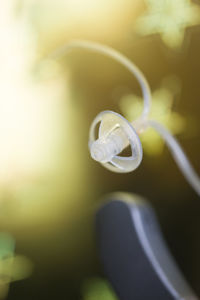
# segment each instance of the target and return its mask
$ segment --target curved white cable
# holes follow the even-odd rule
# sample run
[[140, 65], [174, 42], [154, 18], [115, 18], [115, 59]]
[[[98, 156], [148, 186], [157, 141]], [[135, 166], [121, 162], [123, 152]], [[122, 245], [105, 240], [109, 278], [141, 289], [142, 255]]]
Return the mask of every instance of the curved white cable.
[[[90, 151], [93, 158], [101, 163], [107, 168], [115, 172], [119, 172], [123, 173], [132, 171], [138, 167], [142, 159], [142, 149], [138, 134], [149, 126], [155, 129], [165, 141], [172, 154], [175, 161], [182, 172], [186, 179], [197, 193], [200, 197], [200, 178], [195, 171], [177, 140], [165, 127], [153, 120], [147, 120], [151, 105], [151, 93], [149, 85], [144, 75], [133, 62], [117, 51], [107, 46], [93, 42], [82, 40], [75, 40], [69, 42], [55, 51], [50, 56], [50, 58], [58, 58], [63, 56], [74, 48], [81, 48], [101, 53], [117, 61], [127, 68], [137, 79], [141, 87], [144, 99], [144, 105], [142, 114], [138, 119], [130, 123], [120, 115], [110, 111], [106, 111], [99, 114], [94, 120], [91, 126], [89, 145]], [[132, 153], [131, 157], [125, 157], [119, 156], [120, 152], [130, 144], [131, 146]], [[99, 138], [95, 141], [95, 128], [98, 122], [100, 122], [99, 133]]]
[[165, 141], [175, 161], [186, 179], [190, 184], [199, 196], [200, 196], [200, 178], [195, 171], [187, 157], [183, 150], [181, 146], [173, 135], [163, 126], [159, 123], [153, 120], [148, 120], [148, 125], [156, 130]]
[[57, 58], [62, 57], [67, 54], [66, 53], [70, 51], [74, 48], [82, 48], [88, 50], [89, 50], [103, 54], [110, 57], [115, 60], [117, 61], [128, 69], [137, 79], [141, 87], [143, 95], [144, 101], [144, 106], [141, 118], [146, 118], [148, 115], [150, 110], [151, 102], [151, 93], [149, 85], [144, 75], [143, 74], [135, 64], [123, 55], [117, 51], [112, 48], [98, 43], [82, 40], [74, 40], [67, 43], [63, 46], [53, 52], [50, 56], [50, 58]]

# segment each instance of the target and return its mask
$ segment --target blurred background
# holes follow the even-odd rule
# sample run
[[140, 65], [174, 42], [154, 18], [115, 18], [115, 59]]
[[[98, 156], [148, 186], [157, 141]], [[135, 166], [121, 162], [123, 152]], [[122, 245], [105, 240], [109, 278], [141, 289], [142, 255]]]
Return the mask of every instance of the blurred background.
[[178, 0], [114, 0], [7, 0], [0, 3], [0, 230], [0, 299], [31, 299], [108, 300], [117, 299], [104, 277], [103, 270], [98, 255], [95, 238], [94, 217], [103, 195], [115, 191], [132, 192], [144, 196], [154, 207], [168, 243], [178, 263], [196, 292], [200, 297], [200, 199], [186, 182], [171, 157], [167, 149], [155, 132], [149, 130], [141, 137], [144, 148], [144, 158], [141, 166], [132, 173], [123, 175], [112, 173], [91, 159], [88, 150], [88, 130], [93, 119], [100, 111], [108, 109], [124, 114], [130, 120], [135, 119], [142, 109], [141, 91], [137, 83], [125, 69], [107, 57], [81, 50], [77, 50], [56, 61], [47, 59], [50, 53], [71, 39], [85, 39], [106, 44], [120, 51], [136, 63], [146, 76], [152, 89], [153, 99], [151, 116], [164, 124], [178, 137], [196, 170], [200, 172], [200, 58], [200, 1]]

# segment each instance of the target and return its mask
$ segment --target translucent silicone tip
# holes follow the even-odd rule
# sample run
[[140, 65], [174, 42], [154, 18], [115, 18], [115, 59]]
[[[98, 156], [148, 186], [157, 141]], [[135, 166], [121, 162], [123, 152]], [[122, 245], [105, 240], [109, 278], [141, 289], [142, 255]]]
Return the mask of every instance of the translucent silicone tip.
[[98, 140], [94, 142], [93, 142], [91, 146], [90, 153], [91, 151], [91, 157], [95, 160], [99, 162], [102, 162], [107, 160], [107, 155], [106, 153], [104, 144], [103, 144]]
[[[92, 124], [90, 130], [90, 134], [89, 145], [91, 156], [93, 159], [99, 162], [112, 171], [124, 173], [132, 171], [138, 167], [142, 159], [142, 148], [140, 140], [137, 134], [131, 124], [123, 117], [121, 115], [111, 111], [104, 111], [99, 114], [95, 119]], [[129, 145], [131, 146], [131, 156], [126, 157], [118, 155]], [[95, 137], [95, 133], [98, 123], [100, 123], [99, 127], [98, 138]]]

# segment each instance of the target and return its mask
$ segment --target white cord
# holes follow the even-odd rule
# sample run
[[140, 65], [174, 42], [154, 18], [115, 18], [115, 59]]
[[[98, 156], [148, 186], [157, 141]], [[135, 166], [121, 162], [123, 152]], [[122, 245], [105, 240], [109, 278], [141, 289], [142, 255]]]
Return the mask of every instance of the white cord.
[[144, 101], [144, 106], [142, 114], [140, 118], [146, 118], [148, 115], [150, 110], [151, 104], [151, 93], [149, 85], [144, 75], [143, 74], [135, 64], [123, 55], [117, 51], [112, 48], [98, 43], [82, 40], [74, 40], [69, 42], [60, 48], [58, 49], [50, 55], [50, 58], [58, 58], [62, 57], [67, 54], [66, 53], [70, 51], [74, 48], [82, 48], [88, 50], [89, 50], [103, 54], [110, 57], [115, 60], [117, 61], [128, 69], [137, 79], [141, 87], [143, 95]]
[[[141, 87], [144, 100], [144, 105], [142, 115], [135, 121], [128, 123], [121, 115], [111, 112], [105, 112], [101, 113], [97, 116], [92, 124], [90, 132], [91, 139], [89, 143], [91, 154], [97, 160], [103, 164], [108, 168], [116, 172], [128, 172], [136, 168], [141, 161], [142, 155], [142, 150], [140, 147], [137, 134], [144, 130], [149, 126], [155, 129], [165, 141], [172, 154], [175, 161], [182, 172], [186, 179], [197, 193], [200, 197], [200, 179], [188, 159], [177, 140], [175, 138], [165, 127], [153, 120], [148, 120], [151, 104], [151, 93], [149, 85], [145, 77], [135, 64], [123, 55], [110, 47], [93, 42], [82, 40], [74, 40], [66, 44], [51, 54], [49, 58], [59, 58], [63, 56], [73, 49], [76, 48], [80, 48], [100, 53], [110, 57], [126, 67], [137, 79]], [[125, 141], [123, 145], [118, 145], [118, 140], [121, 142], [123, 139], [123, 133], [127, 134], [127, 129], [129, 132], [128, 134], [130, 143], [132, 144], [133, 153], [131, 158], [126, 158], [118, 156], [118, 155], [127, 145]], [[101, 138], [95, 141], [94, 136], [95, 127], [98, 120], [102, 122], [100, 129], [104, 134]], [[95, 155], [98, 153], [102, 154], [102, 146], [108, 146], [106, 143], [108, 139], [111, 146], [108, 150], [110, 163], [105, 159], [104, 155]], [[119, 124], [122, 123], [121, 128], [115, 130], [114, 134], [112, 132], [114, 128], [109, 126], [112, 122], [116, 123], [116, 120]], [[137, 155], [141, 157], [139, 158], [134, 156], [136, 149], [134, 145], [137, 143], [138, 147]], [[132, 161], [138, 158], [138, 162], [135, 165]], [[106, 162], [105, 164], [99, 158], [103, 157]], [[117, 134], [122, 140], [116, 138]], [[113, 135], [116, 139], [112, 141]], [[129, 167], [132, 162], [133, 167]], [[95, 149], [95, 153], [91, 152]], [[135, 132], [134, 128], [136, 129], [137, 133]]]
[[156, 130], [162, 137], [165, 141], [176, 163], [182, 172], [184, 176], [199, 196], [200, 196], [200, 179], [199, 177], [192, 166], [181, 146], [178, 142], [176, 138], [163, 126], [159, 123], [155, 121], [151, 120], [148, 121], [149, 126], [150, 126]]

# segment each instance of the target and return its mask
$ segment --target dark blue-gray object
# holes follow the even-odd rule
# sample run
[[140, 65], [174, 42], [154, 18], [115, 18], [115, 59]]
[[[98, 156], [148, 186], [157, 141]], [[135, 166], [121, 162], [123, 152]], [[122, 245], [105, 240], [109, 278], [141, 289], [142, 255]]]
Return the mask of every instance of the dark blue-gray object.
[[169, 251], [167, 246], [163, 238], [153, 210], [143, 199], [137, 196], [123, 193], [117, 193], [109, 196], [108, 200], [104, 206], [97, 211], [96, 222], [98, 244], [102, 261], [105, 269], [106, 274], [120, 300], [172, 300], [176, 299], [183, 300], [197, 300], [197, 298], [182, 275]]

